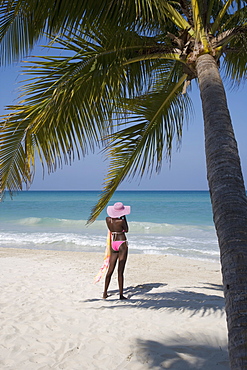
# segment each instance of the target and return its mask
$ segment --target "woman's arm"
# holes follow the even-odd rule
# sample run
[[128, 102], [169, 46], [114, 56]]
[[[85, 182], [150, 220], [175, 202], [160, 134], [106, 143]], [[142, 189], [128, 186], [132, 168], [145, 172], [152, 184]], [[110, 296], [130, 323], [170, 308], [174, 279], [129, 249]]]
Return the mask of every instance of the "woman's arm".
[[123, 229], [125, 232], [129, 232], [127, 231], [129, 230], [127, 221], [126, 216], [122, 216], [121, 219], [122, 219]]

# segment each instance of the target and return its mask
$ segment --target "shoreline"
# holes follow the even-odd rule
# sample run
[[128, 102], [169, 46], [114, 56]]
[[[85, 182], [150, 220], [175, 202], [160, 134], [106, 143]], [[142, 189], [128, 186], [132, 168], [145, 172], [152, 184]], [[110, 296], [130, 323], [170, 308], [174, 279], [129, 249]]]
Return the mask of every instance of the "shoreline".
[[0, 359], [1, 369], [16, 370], [36, 369], [45, 370], [54, 368], [72, 370], [79, 370], [83, 368], [100, 369], [103, 365], [110, 370], [121, 369], [139, 370], [168, 368], [177, 370], [200, 369], [210, 370], [216, 367], [220, 370], [229, 369], [227, 350], [227, 335], [220, 267], [219, 263], [197, 260], [169, 255], [129, 254], [125, 272], [124, 294], [130, 299], [123, 302], [118, 299], [118, 284], [115, 270], [109, 289], [110, 298], [102, 299], [104, 279], [95, 285], [93, 281], [103, 261], [103, 254], [98, 252], [76, 252], [5, 248], [1, 247], [0, 252], [1, 296], [2, 314], [0, 338]]
[[[189, 256], [183, 256], [174, 254], [164, 253], [157, 253], [159, 252], [151, 253], [145, 253], [142, 251], [137, 251], [139, 250], [129, 248], [128, 256], [136, 255], [138, 256], [147, 255], [145, 256], [168, 257], [182, 259], [201, 262], [206, 263], [210, 263], [219, 265], [221, 263], [220, 262], [219, 258], [201, 258]], [[102, 251], [96, 250], [98, 251], [76, 250], [62, 250], [58, 249], [24, 248], [16, 248], [11, 246], [11, 247], [5, 246], [7, 247], [0, 246], [0, 253], [3, 251], [7, 250], [18, 251], [24, 251], [24, 253], [29, 252], [27, 251], [40, 252], [63, 253], [72, 253], [93, 254], [99, 255], [103, 258], [105, 251], [105, 247]]]

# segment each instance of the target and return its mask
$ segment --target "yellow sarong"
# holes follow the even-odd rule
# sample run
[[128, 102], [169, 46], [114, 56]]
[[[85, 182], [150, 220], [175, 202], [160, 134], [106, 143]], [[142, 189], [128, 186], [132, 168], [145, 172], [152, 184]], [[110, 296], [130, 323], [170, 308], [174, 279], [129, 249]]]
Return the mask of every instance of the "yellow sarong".
[[99, 282], [100, 280], [107, 270], [109, 266], [110, 257], [111, 251], [111, 233], [112, 232], [108, 231], [107, 238], [106, 247], [105, 251], [104, 260], [103, 264], [98, 273], [95, 277], [95, 283]]

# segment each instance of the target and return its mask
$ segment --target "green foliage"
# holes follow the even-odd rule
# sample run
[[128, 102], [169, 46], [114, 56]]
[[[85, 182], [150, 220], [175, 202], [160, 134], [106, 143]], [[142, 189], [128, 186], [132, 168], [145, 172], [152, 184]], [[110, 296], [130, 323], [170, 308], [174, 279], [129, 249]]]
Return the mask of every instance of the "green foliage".
[[0, 158], [1, 194], [6, 189], [22, 189], [23, 182], [30, 186], [35, 170], [35, 157], [37, 153], [42, 164], [49, 172], [98, 147], [103, 147], [110, 160], [110, 164], [102, 195], [91, 215], [90, 222], [94, 220], [103, 209], [120, 183], [127, 177], [140, 176], [147, 172], [160, 171], [163, 156], [170, 158], [174, 142], [179, 145], [184, 124], [189, 118], [192, 106], [186, 88], [192, 79], [196, 79], [196, 60], [201, 54], [210, 53], [222, 67], [226, 77], [238, 84], [246, 78], [247, 49], [246, 6], [244, 1], [192, 0], [168, 2], [164, 0], [99, 0], [43, 1], [0, 1], [0, 42], [2, 63], [7, 63], [25, 54], [44, 33], [51, 41], [49, 46], [54, 56], [36, 58], [25, 64], [24, 74], [28, 76], [22, 89], [19, 104], [7, 108], [12, 112], [3, 118], [0, 134]]

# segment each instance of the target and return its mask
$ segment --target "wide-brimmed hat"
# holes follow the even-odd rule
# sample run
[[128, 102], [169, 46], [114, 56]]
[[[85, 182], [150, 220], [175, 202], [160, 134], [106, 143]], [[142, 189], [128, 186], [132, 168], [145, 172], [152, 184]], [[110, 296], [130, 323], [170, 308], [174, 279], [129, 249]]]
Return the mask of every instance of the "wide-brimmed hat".
[[112, 206], [108, 206], [107, 208], [107, 212], [110, 217], [115, 218], [130, 214], [130, 206], [124, 206], [123, 203], [119, 202], [117, 202]]

